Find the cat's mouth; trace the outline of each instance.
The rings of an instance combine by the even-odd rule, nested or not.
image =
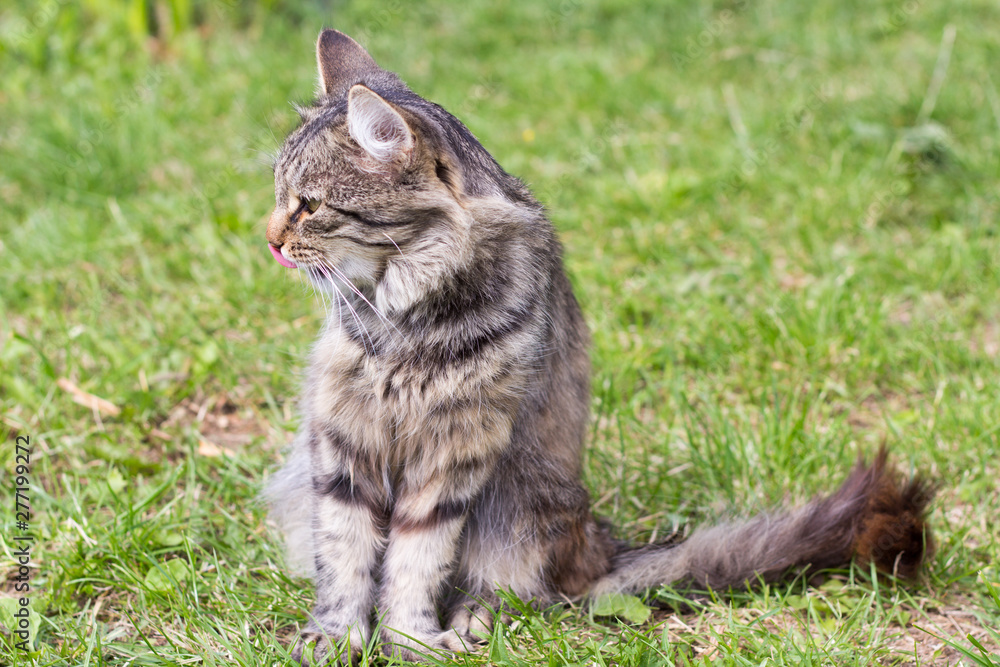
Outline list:
[[[276,260],[283,266],[289,268],[298,268],[298,265],[284,257],[280,250],[275,246],[269,243],[268,246]]]

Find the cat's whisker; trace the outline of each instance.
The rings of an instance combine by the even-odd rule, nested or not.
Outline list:
[[[342,282],[348,287],[370,307],[377,316],[384,320],[383,325],[386,326],[387,333],[392,333],[388,331],[387,324],[392,324],[365,296],[345,275],[344,273],[325,260],[321,260],[325,269],[330,271]]]
[[[395,247],[404,261],[409,261],[404,254],[396,242],[384,231],[383,234]]]
[[[354,314],[359,325],[368,333],[369,341],[371,341],[374,349],[374,342],[370,333],[362,321],[364,315],[348,304],[347,296],[342,294],[345,302]],[[327,267],[332,270],[339,279],[348,286],[364,300],[367,302],[367,300],[361,292],[348,280],[338,271],[332,267]],[[388,335],[392,333],[383,321],[383,325]]]
[[[317,285],[315,281],[308,278],[306,279],[312,287],[314,294],[318,296],[323,306],[325,318],[330,316],[330,308],[332,308],[332,301],[329,294],[320,286]]]
[[[355,308],[351,305],[349,301],[337,285],[333,277],[329,275],[328,268],[333,268],[328,265],[322,263],[317,266],[329,281],[351,313],[362,334],[362,344],[364,344],[364,337],[367,336],[373,353],[375,349],[375,343],[362,318]]]
[[[306,295],[311,290],[314,297],[317,293],[316,285],[308,278],[303,276],[301,273],[297,272],[296,277],[300,284],[303,294]],[[326,304],[324,302],[324,309],[326,308]]]
[[[338,326],[338,330],[342,332],[343,328],[343,309],[340,304],[340,302],[342,297],[338,291],[337,298]]]
[[[398,334],[404,343],[411,345],[402,331],[367,298],[362,291],[355,286],[341,271],[329,263],[324,261],[324,265],[329,268],[368,305],[371,309],[382,321],[387,333],[391,334],[390,327]]]
[[[330,310],[333,306],[331,297],[326,291],[317,286],[316,281],[310,277],[309,269],[306,269],[307,275],[305,278],[301,272],[299,272],[300,280],[304,280],[304,285],[308,285],[312,290],[314,295],[318,295],[323,307],[325,315],[325,319],[328,319],[330,315]]]
[[[335,305],[338,316],[338,329],[342,332],[344,327],[343,316],[345,306],[349,312],[361,331],[367,333],[359,319],[357,314],[350,304],[349,301],[330,276],[325,268],[319,268],[318,270],[323,273],[333,290],[331,296],[336,299]],[[367,349],[364,339],[364,334],[362,334],[362,345]]]

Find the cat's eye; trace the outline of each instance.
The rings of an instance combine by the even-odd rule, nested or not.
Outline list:
[[[303,202],[306,208],[310,213],[314,213],[320,208],[322,204],[322,200],[316,199],[305,199]]]

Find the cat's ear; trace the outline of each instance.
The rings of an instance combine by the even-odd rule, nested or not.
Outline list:
[[[410,152],[414,145],[413,135],[410,128],[402,116],[392,105],[366,86],[358,84],[351,87],[348,97],[348,109],[347,118],[349,135],[373,158],[381,162],[390,162]]]
[[[320,33],[317,43],[317,57],[320,85],[324,94],[336,97],[343,95],[352,85],[358,83],[371,73],[379,71],[379,67],[365,49],[350,37],[336,30],[325,29]]]

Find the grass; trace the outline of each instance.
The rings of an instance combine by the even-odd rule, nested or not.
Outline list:
[[[1000,80],[990,74],[1000,49],[983,28],[1000,20],[1000,9],[982,0],[947,3],[845,0],[685,3],[561,0],[548,2],[307,4],[204,2],[155,28],[108,3],[19,2],[0,10],[0,203],[0,404],[3,597],[15,595],[15,437],[31,437],[32,609],[37,651],[17,652],[12,635],[0,631],[0,663],[51,665],[281,664],[313,596],[310,585],[282,573],[280,548],[255,497],[296,425],[295,399],[303,357],[321,322],[322,307],[265,252],[263,230],[273,199],[268,157],[296,120],[288,100],[307,101],[315,84],[313,41],[324,23],[358,36],[383,66],[399,72],[416,91],[458,113],[506,169],[526,179],[548,206],[565,243],[567,265],[593,332],[593,422],[585,471],[598,511],[635,542],[689,532],[695,524],[830,490],[857,457],[887,441],[905,469],[927,471],[942,487],[931,518],[939,549],[919,583],[905,584],[854,567],[817,588],[800,581],[674,608],[676,592],[659,592],[667,607],[640,624],[594,617],[575,606],[525,612],[463,664],[872,664],[998,664],[998,451],[1000,443],[1000,243],[995,224],[1000,208]],[[157,2],[151,15],[188,4]]]

